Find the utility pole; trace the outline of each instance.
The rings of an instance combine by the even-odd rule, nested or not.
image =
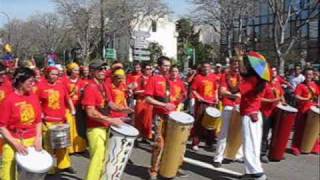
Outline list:
[[[104,0],[100,0],[100,14],[101,18],[100,20],[101,26],[101,30],[100,28],[101,32],[100,31],[101,35],[101,56],[102,60],[105,60],[104,53],[105,46],[105,42],[104,27],[105,20],[104,19]]]

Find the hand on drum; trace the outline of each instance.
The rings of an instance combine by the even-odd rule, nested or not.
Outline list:
[[[124,124],[123,120],[121,119],[123,118],[109,118],[109,120],[108,120],[112,125],[119,126]]]
[[[19,154],[26,155],[28,154],[27,149],[28,148],[21,143],[20,142],[20,141],[16,139],[14,140],[13,140],[12,144],[16,150]]]
[[[173,104],[171,103],[167,103],[166,102],[165,107],[168,111],[174,111],[176,108],[177,107]]]
[[[253,113],[249,115],[250,118],[252,122],[257,122],[258,120],[258,113]]]
[[[35,140],[34,147],[36,151],[41,151],[42,149],[42,140],[43,139],[39,138]]]

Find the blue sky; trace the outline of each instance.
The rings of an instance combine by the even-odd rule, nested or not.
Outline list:
[[[50,1],[52,0],[0,0],[0,27],[8,21],[6,16],[1,13],[2,12],[6,13],[9,17],[11,19],[15,18],[20,19],[25,19],[29,17],[30,15],[43,12],[50,12],[54,11],[55,7],[55,5]],[[168,4],[170,8],[174,13],[175,17],[178,17],[185,13],[187,13],[190,6],[187,1],[188,0],[165,0]]]

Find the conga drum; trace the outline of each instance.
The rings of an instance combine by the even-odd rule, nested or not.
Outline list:
[[[205,110],[203,117],[201,121],[202,126],[206,129],[211,130],[218,129],[221,124],[221,112],[217,109],[213,107],[207,107]]]
[[[289,105],[278,104],[277,107],[275,116],[275,120],[272,131],[272,135],[270,147],[270,151],[269,156],[270,160],[279,161],[284,159],[284,154],[286,149],[290,134],[293,128],[297,111],[297,109]]]
[[[50,140],[52,149],[58,149],[65,148],[71,146],[70,127],[68,124],[57,124],[59,125],[52,126],[50,129]]]
[[[309,109],[311,110],[308,112],[306,124],[304,130],[303,138],[301,144],[301,152],[304,153],[310,153],[312,150],[317,140],[318,137],[319,139],[320,127],[320,108],[316,107],[317,106],[313,106]]]
[[[227,159],[233,160],[236,159],[236,155],[238,151],[242,144],[242,125],[241,118],[240,114],[239,107],[234,107],[232,111],[232,114],[229,126],[228,134],[227,139],[227,143],[226,148],[224,153],[224,157]]]
[[[120,180],[122,176],[124,170],[131,154],[134,144],[135,139],[136,139],[139,134],[138,130],[132,126],[127,124],[123,124],[125,125],[119,126],[121,127],[111,126],[111,136],[109,141],[108,150],[107,155],[108,153],[108,158],[106,166],[106,180]]]
[[[174,178],[176,175],[180,165],[182,164],[186,148],[187,141],[194,121],[194,118],[190,115],[186,113],[182,112],[171,112],[169,115],[169,119],[167,123],[167,127],[165,137],[165,143],[162,158],[161,158],[159,174],[163,177],[168,178]]]
[[[16,158],[18,173],[18,179],[21,180],[40,180],[44,179],[47,173],[53,165],[53,159],[49,153],[47,151],[43,150],[39,152],[34,149],[33,147],[30,147],[27,149],[28,153],[27,155],[22,155],[18,153],[16,153],[15,160]]]

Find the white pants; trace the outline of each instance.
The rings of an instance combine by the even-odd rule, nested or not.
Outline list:
[[[224,158],[224,152],[226,148],[227,142],[227,138],[229,131],[230,122],[232,117],[232,112],[235,107],[229,106],[225,106],[224,109],[223,113],[222,111],[223,126],[219,135],[217,139],[217,145],[215,155],[213,160],[215,161],[213,162],[222,162]],[[242,149],[240,146],[239,150],[236,155],[236,159],[241,159],[243,156]]]
[[[243,135],[243,144],[244,160],[245,170],[246,174],[252,174],[263,173],[262,164],[261,166],[260,158],[260,154],[262,135],[262,116],[260,112],[258,112],[258,121],[256,122],[252,122],[250,117],[246,115],[242,117]]]

